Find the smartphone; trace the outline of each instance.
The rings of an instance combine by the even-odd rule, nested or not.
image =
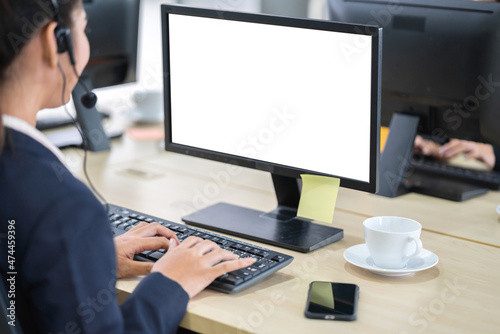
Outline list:
[[[359,288],[356,284],[317,281],[310,283],[305,313],[306,318],[333,320],[337,320],[352,321],[356,319],[357,315],[357,307],[359,295]]]

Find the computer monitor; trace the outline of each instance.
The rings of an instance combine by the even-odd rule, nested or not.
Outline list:
[[[343,238],[343,231],[330,226],[325,226],[296,216],[300,197],[300,178],[303,173],[340,178],[340,186],[376,193],[378,182],[379,143],[380,51],[381,36],[378,28],[332,22],[166,5],[162,5],[166,150],[259,170],[271,173],[279,206],[270,214],[225,203],[216,204],[183,217],[187,223],[303,252],[307,252]]]
[[[329,20],[381,26],[384,32],[382,76],[382,102],[381,121],[382,125],[388,125],[394,112],[413,114],[420,117],[419,132],[441,143],[450,137],[489,142],[500,146],[500,41],[500,3],[464,0],[328,0]]]
[[[136,81],[137,65],[137,53],[140,1],[136,0],[83,0],[84,5],[88,18],[88,23],[86,31],[90,46],[90,58],[87,66],[81,75],[81,79],[89,89],[107,87]],[[78,122],[86,136],[88,149],[95,151],[109,149],[109,139],[105,133],[101,122],[102,117],[95,108],[88,109],[80,103],[80,98],[86,91],[78,84],[73,93]]]

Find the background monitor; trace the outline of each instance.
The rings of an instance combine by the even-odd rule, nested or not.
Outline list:
[[[420,116],[419,132],[441,143],[451,137],[490,142],[500,146],[500,61],[500,3],[463,0],[400,0],[396,1],[376,0],[329,0],[329,19],[336,21],[375,25],[383,27],[382,104],[381,123],[387,127],[394,112],[408,113]]]
[[[309,251],[342,238],[342,230],[317,224],[296,217],[300,196],[300,174],[313,174],[340,178],[341,186],[369,192],[377,192],[379,151],[379,128],[380,32],[378,28],[350,24],[204,9],[162,5],[164,65],[164,82],[166,149],[171,151],[265,171],[272,175],[278,202],[277,210],[267,213],[220,203],[182,218],[188,223],[301,251]]]
[[[84,7],[88,16],[88,23],[86,31],[90,46],[90,58],[88,64],[81,76],[89,78],[94,88],[99,88],[134,82],[137,80],[137,53],[140,0],[84,0]]]
[[[140,0],[83,0],[84,6],[88,16],[88,23],[86,31],[90,46],[90,58],[87,66],[81,75],[81,79],[89,89],[105,87],[128,83],[136,81],[137,65],[137,53]],[[87,149],[94,151],[109,149],[109,140],[102,126],[102,115],[94,108],[88,109],[80,103],[80,98],[86,91],[78,84],[73,93],[78,122],[87,139]]]

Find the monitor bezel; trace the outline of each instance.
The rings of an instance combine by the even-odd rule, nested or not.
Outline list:
[[[291,178],[300,178],[300,174],[310,174],[340,178],[340,186],[357,190],[373,193],[378,191],[379,178],[380,142],[381,74],[382,28],[366,25],[348,24],[322,20],[295,18],[271,15],[210,9],[165,4],[161,6],[162,26],[163,59],[165,130],[165,150],[173,152],[259,170]],[[370,118],[370,169],[368,182],[346,178],[341,176],[325,174],[264,161],[202,149],[172,142],[171,116],[170,71],[169,46],[167,32],[169,14],[193,16],[208,18],[285,26],[301,28],[343,32],[370,36],[372,40],[372,70]]]

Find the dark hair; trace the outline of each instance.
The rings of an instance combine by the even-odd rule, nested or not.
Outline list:
[[[10,66],[27,43],[38,30],[55,18],[55,9],[52,0],[0,0],[0,87],[5,84]],[[60,22],[71,29],[73,24],[71,14],[78,4],[81,4],[81,0],[55,0],[59,5],[58,13]],[[3,149],[5,138],[5,133],[2,120],[2,112],[0,109],[0,155]]]

